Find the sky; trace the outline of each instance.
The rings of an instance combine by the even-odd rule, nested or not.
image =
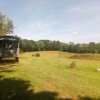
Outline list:
[[[66,43],[70,42],[81,43],[96,42],[100,42],[100,0],[0,0],[0,12],[7,16],[8,17],[12,20],[15,28],[13,34],[16,35],[17,35],[24,39],[29,39],[34,40],[36,41],[41,39],[58,40],[62,42],[66,42]]]

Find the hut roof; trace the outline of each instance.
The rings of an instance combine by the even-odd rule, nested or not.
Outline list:
[[[18,41],[18,38],[14,36],[4,35],[6,36],[0,36],[0,40],[7,40],[14,41]]]

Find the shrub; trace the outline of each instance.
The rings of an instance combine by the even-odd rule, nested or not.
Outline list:
[[[34,57],[34,54],[32,54],[32,57]]]
[[[40,54],[38,53],[35,54],[36,57],[40,57]]]
[[[76,62],[74,61],[72,61],[69,66],[69,68],[73,68],[71,69],[76,68]]]

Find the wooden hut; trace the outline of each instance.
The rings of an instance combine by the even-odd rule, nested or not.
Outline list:
[[[19,39],[17,37],[13,36],[5,35],[7,36],[0,36],[0,60],[4,59],[2,58],[7,58],[14,57],[17,62],[19,61]]]

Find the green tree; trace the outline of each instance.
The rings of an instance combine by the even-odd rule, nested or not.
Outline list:
[[[11,20],[7,17],[4,15],[0,13],[0,36],[7,34],[8,34],[12,33],[14,28],[12,20]]]
[[[97,53],[100,53],[100,42],[98,43],[96,43],[96,47]]]
[[[74,52],[74,48],[75,44],[73,42],[69,42],[68,51],[69,52]]]
[[[43,41],[41,40],[40,40],[36,42],[38,50],[39,51],[41,51],[45,50],[45,45]]]
[[[90,53],[95,53],[97,51],[95,50],[96,48],[95,42],[91,42],[88,44],[90,51]]]

